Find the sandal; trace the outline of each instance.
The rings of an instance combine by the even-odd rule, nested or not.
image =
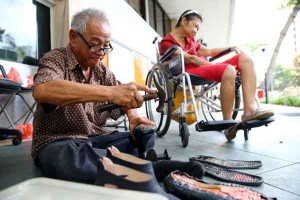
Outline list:
[[[241,118],[243,123],[248,122],[246,121],[256,120],[260,120],[269,118],[273,116],[274,114],[275,113],[271,110],[268,110],[256,109],[252,114],[247,116],[244,115],[243,114]]]
[[[236,136],[237,131],[238,131],[237,129],[240,125],[240,123],[238,123],[234,125],[226,129],[225,129],[224,133],[227,140],[229,141],[233,140]]]

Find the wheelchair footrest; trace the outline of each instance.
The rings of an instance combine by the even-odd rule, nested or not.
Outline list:
[[[240,122],[236,120],[219,120],[215,121],[206,121],[208,122],[202,121],[196,124],[196,130],[200,132],[203,131],[211,131],[215,130],[217,131],[221,131],[230,127]]]
[[[272,118],[268,118],[266,119],[258,120],[254,120],[248,121],[245,123],[241,123],[241,125],[237,127],[237,130],[250,130],[252,128],[259,127],[264,125],[266,126],[270,123],[274,121],[274,119]]]
[[[200,132],[203,131],[213,131],[213,130],[217,131],[221,131],[226,129],[238,123],[239,123],[241,124],[237,127],[237,130],[249,130],[252,128],[259,127],[264,125],[266,126],[270,123],[274,121],[274,119],[272,118],[267,118],[269,119],[255,120],[248,121],[245,123],[241,123],[240,122],[236,120],[226,120],[212,121],[208,121],[206,122],[202,121],[197,124],[196,125],[196,130]]]

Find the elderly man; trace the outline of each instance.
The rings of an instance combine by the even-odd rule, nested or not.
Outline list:
[[[45,54],[39,63],[39,69],[34,78],[34,89],[33,96],[37,103],[37,109],[34,116],[34,131],[32,147],[32,156],[36,163],[43,170],[44,174],[50,177],[76,181],[94,183],[96,176],[98,159],[106,155],[106,148],[113,145],[123,152],[136,155],[136,150],[129,141],[130,132],[107,131],[103,127],[108,117],[116,119],[123,113],[127,114],[130,124],[130,130],[139,125],[151,126],[155,124],[146,118],[140,117],[135,109],[142,105],[144,99],[138,91],[144,91],[150,93],[157,93],[143,85],[139,85],[134,83],[120,84],[112,72],[101,63],[104,56],[113,50],[110,41],[111,34],[109,22],[105,13],[96,9],[86,9],[74,15],[69,33],[70,42],[65,48],[55,49]],[[96,106],[108,102],[123,106],[123,109],[116,109],[99,113],[95,111]],[[154,141],[150,141],[152,145],[148,147],[153,149]]]

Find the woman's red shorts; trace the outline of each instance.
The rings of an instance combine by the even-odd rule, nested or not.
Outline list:
[[[222,77],[228,65],[231,65],[235,67],[237,71],[240,71],[239,64],[239,60],[240,54],[239,54],[221,63],[210,65],[194,66],[190,66],[186,67],[186,72],[190,73],[191,74],[197,75],[207,80],[218,82],[221,82]]]

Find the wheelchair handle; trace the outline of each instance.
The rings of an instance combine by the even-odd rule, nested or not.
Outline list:
[[[154,45],[158,39],[158,37],[155,37],[153,41],[152,42]]]
[[[159,104],[157,108],[156,107],[156,111],[162,113],[164,108],[164,104],[166,96],[166,94],[164,90],[159,84],[156,79],[156,77],[153,78],[156,87],[158,91],[157,93],[153,94],[149,94],[143,95],[143,97],[144,101],[148,101],[153,99],[157,99],[158,97]],[[99,105],[96,109],[97,112],[111,111],[111,110],[123,107],[124,106],[113,104],[114,103],[109,103],[107,104]]]
[[[238,54],[241,53],[235,48],[231,47],[221,52],[217,55],[213,57],[212,57],[208,60],[211,62],[225,55],[231,53],[229,52],[234,52]]]

